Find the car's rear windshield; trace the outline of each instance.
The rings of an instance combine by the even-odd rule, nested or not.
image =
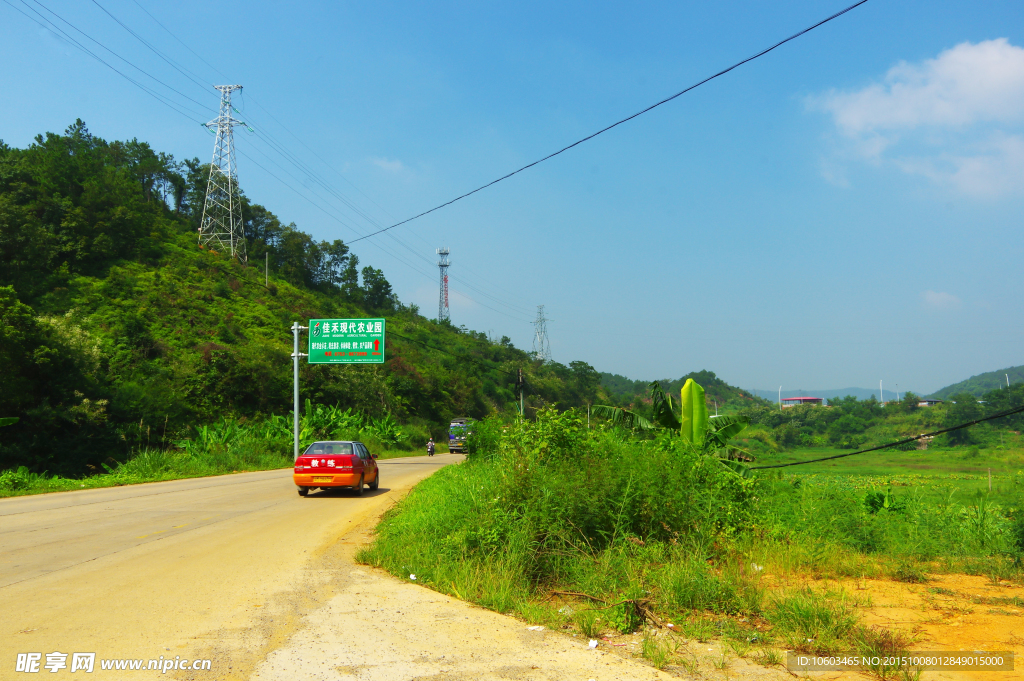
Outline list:
[[[318,455],[345,454],[349,455],[353,454],[353,448],[352,443],[344,442],[315,442],[305,452],[306,455]]]

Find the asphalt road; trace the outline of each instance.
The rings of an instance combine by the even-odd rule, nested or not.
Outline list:
[[[463,460],[461,455],[381,460],[381,489],[356,498],[351,492],[315,492],[304,498],[297,496],[290,469],[5,499],[0,499],[0,677],[7,678],[20,652],[52,653],[96,652],[97,658],[217,657],[215,673],[194,678],[245,677],[243,658],[256,656],[308,609],[331,595],[331,552],[354,528],[376,516],[412,486],[444,465]],[[59,678],[150,678],[146,672],[72,674],[65,668]],[[173,672],[160,678],[193,678]]]

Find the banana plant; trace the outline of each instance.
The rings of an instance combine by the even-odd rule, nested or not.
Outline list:
[[[677,418],[671,396],[666,395],[657,381],[650,383],[652,403],[652,417],[648,419],[631,410],[604,405],[595,405],[593,413],[610,419],[613,424],[634,430],[645,430],[666,429],[677,431],[682,438],[703,454],[716,457],[723,465],[745,477],[749,476],[749,469],[737,459],[745,453],[728,442],[746,428],[748,421],[734,416],[709,417],[703,388],[691,379],[687,379],[680,392],[680,413]]]

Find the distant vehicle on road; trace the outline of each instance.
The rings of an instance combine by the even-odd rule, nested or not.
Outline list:
[[[379,468],[376,459],[360,441],[319,441],[313,443],[295,461],[293,478],[300,496],[305,496],[314,489],[351,488],[361,497],[366,484],[372,490],[379,488]]]
[[[454,453],[465,453],[467,437],[472,433],[473,419],[466,417],[456,417],[451,420],[449,431],[449,452]]]

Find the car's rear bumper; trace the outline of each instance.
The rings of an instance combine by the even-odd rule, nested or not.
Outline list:
[[[356,473],[325,473],[323,474],[293,474],[293,479],[295,484],[300,487],[353,487],[359,483],[360,474]]]

